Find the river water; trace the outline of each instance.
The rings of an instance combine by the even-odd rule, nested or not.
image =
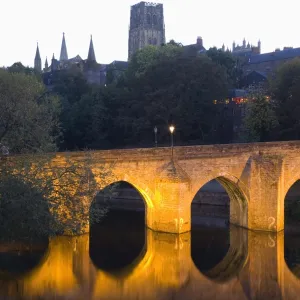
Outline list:
[[[31,248],[27,245],[15,243],[0,244],[0,299],[133,299],[138,300],[155,299],[160,300],[217,299],[300,299],[300,236],[281,233],[277,234],[250,231],[232,226],[221,226],[207,227],[202,224],[193,226],[191,233],[177,235],[154,232],[144,227],[144,212],[116,212],[109,213],[102,223],[92,226],[90,234],[74,237],[57,237],[49,239],[48,243],[35,244]]]

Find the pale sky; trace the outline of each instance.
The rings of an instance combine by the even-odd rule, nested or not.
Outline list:
[[[47,55],[49,63],[54,52],[56,58],[59,58],[62,35],[65,31],[69,59],[79,54],[83,59],[87,57],[90,35],[93,35],[96,58],[99,63],[109,63],[115,60],[127,60],[128,52],[128,37],[130,6],[139,2],[138,0],[53,0],[49,1],[41,0],[2,0],[0,23],[1,33],[0,66],[9,66],[20,60],[25,65],[33,66],[37,40],[38,41],[43,65]],[[231,49],[233,40],[240,45],[245,36],[246,41],[256,45],[260,38],[262,43],[262,52],[270,52],[285,46],[300,47],[298,0],[280,0],[216,0],[212,1],[190,0],[160,0],[164,5],[166,40],[173,39],[185,45],[195,43],[197,36],[202,36],[204,45],[207,49],[213,46],[221,47],[223,43]]]

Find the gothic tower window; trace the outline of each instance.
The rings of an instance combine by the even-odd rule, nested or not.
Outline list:
[[[155,15],[153,15],[153,25],[157,25],[157,16]]]
[[[152,41],[150,37],[148,40],[148,44],[151,45],[152,43]]]
[[[157,45],[157,38],[154,38],[153,41],[153,45]]]
[[[151,17],[149,13],[147,15],[147,24],[149,24],[150,26],[151,22]]]

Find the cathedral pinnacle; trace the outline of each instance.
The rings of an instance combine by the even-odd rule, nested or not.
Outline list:
[[[96,61],[96,59],[94,49],[92,37],[92,34],[90,38],[90,43],[89,47],[88,56],[87,60],[90,61]]]
[[[38,41],[37,43],[36,54],[35,59],[41,59],[40,55]]]
[[[63,33],[62,45],[61,46],[60,61],[63,61],[68,60],[68,57],[66,44],[65,37],[65,33]]]
[[[41,65],[42,65],[41,61],[41,57],[40,55],[38,43],[37,44],[36,53],[34,61],[34,69],[40,72],[41,70]]]

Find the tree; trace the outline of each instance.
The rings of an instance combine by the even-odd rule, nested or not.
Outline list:
[[[8,71],[12,73],[22,73],[28,75],[34,75],[38,77],[40,80],[40,74],[34,69],[27,66],[26,68],[21,62],[16,62],[11,66],[7,68]]]
[[[74,125],[72,118],[74,114],[73,110],[76,109],[76,104],[81,100],[82,96],[89,92],[91,88],[88,84],[81,70],[77,66],[73,66],[73,68],[66,70],[61,70],[53,74],[53,86],[52,93],[56,94],[60,97],[61,103],[61,109],[60,120],[62,129],[63,137],[63,142],[60,146],[61,149],[73,149],[77,147],[78,139],[77,141],[78,135],[76,131],[78,130],[78,126]]]
[[[51,151],[56,149],[56,140],[59,133],[59,124],[58,120],[59,108],[59,101],[57,97],[49,96],[45,91],[43,84],[34,76],[21,73],[10,73],[4,70],[0,70],[0,143],[9,148],[12,153]]]
[[[86,151],[79,161],[72,159],[66,155],[57,164],[55,154],[30,154],[18,156],[9,156],[0,158],[0,229],[2,233],[0,239],[36,239],[42,237],[47,237],[56,234],[80,234],[85,233],[89,225],[100,220],[105,214],[107,210],[107,206],[96,207],[91,205],[97,192],[107,186],[112,175],[110,162],[92,171],[93,163],[92,155]],[[106,191],[106,197],[110,197],[114,190],[110,189]]]
[[[240,81],[242,77],[243,72],[242,71],[242,65],[243,61],[242,59],[238,57],[234,57],[229,51],[224,51],[215,47],[209,49],[206,53],[207,56],[212,59],[212,61],[216,63],[225,68],[228,76],[230,80],[229,82],[233,88],[239,88]]]
[[[131,144],[138,143],[150,145],[153,140],[153,127],[157,126],[160,132],[159,138],[167,142],[169,137],[168,126],[173,121],[176,125],[176,136],[177,142],[185,142],[202,143],[209,140],[217,118],[218,107],[213,103],[215,99],[224,99],[227,94],[227,79],[226,74],[223,68],[213,62],[205,56],[201,56],[192,58],[185,58],[181,56],[174,56],[161,58],[154,63],[145,71],[144,75],[134,81],[129,83],[128,87],[131,92],[130,98],[124,103],[119,114],[122,118],[118,120],[121,126],[128,134],[124,133],[126,143]]]
[[[137,51],[133,56],[126,73],[129,78],[133,77],[138,78],[142,76],[146,71],[149,68],[154,64],[158,62],[168,58],[177,57],[182,53],[183,49],[180,45],[175,42],[171,42],[167,44],[160,47],[153,46],[151,45]]]
[[[287,140],[300,139],[300,58],[293,59],[295,60],[287,62],[280,67],[277,71],[275,75],[275,79],[271,83],[271,88],[272,92],[276,105],[276,113],[278,120],[279,124],[278,133],[278,138],[282,140]]]
[[[243,122],[244,131],[244,138],[246,142],[264,142],[269,140],[272,136],[272,132],[278,124],[275,113],[273,104],[267,97],[260,93],[255,95],[250,95],[249,100],[246,107],[246,115]]]

